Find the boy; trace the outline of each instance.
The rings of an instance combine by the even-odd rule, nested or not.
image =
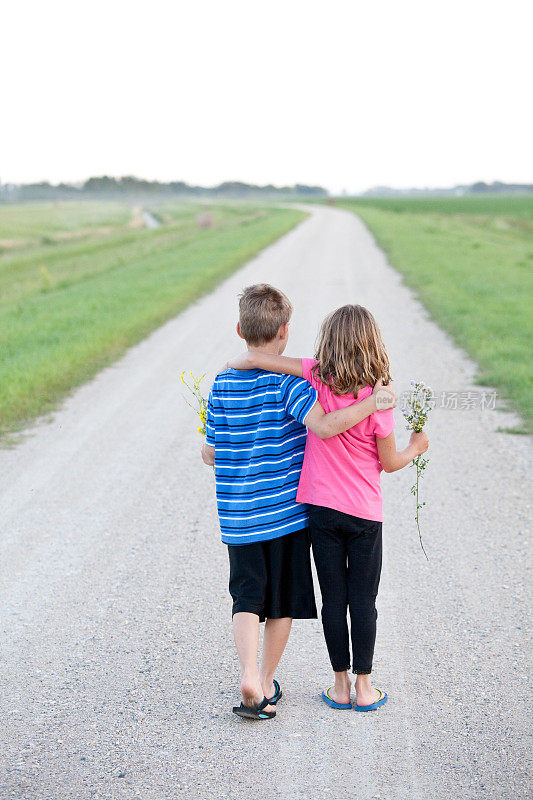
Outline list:
[[[260,370],[240,371],[225,369],[215,380],[209,397],[206,440],[202,452],[204,463],[216,466],[216,493],[222,540],[228,547],[230,566],[230,590],[233,600],[233,631],[241,669],[242,704],[232,711],[239,716],[252,719],[272,719],[276,713],[275,706],[282,693],[274,675],[288,639],[293,618],[316,618],[309,545],[307,507],[296,502],[296,493],[302,465],[307,427],[323,439],[345,431],[377,410],[376,394],[347,408],[326,414],[318,402],[316,390],[306,381],[294,376],[274,374]],[[282,354],[287,344],[292,307],[286,295],[269,285],[259,284],[245,289],[240,298],[237,332],[251,350]],[[257,666],[259,622],[265,621],[261,671]],[[390,405],[395,401],[392,391]]]

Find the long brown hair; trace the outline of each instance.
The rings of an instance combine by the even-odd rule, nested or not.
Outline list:
[[[329,386],[336,395],[343,395],[353,393],[355,397],[359,390],[366,385],[374,386],[381,377],[385,385],[391,380],[389,360],[384,346],[379,328],[372,314],[365,308],[359,305],[346,305],[329,314],[322,324],[317,341],[315,357],[318,362],[313,369],[318,380]]]

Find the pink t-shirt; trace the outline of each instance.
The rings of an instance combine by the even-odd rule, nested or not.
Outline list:
[[[380,475],[382,469],[378,456],[376,437],[385,438],[392,432],[395,426],[393,409],[375,412],[344,433],[324,440],[308,429],[304,459],[296,501],[331,508],[363,519],[383,521],[383,508]],[[317,391],[319,400],[326,413],[346,407],[354,402],[354,395],[335,395],[330,388],[315,378],[311,368],[317,363],[312,359],[302,359],[303,376]],[[367,386],[360,390],[356,398],[357,402],[367,398],[372,392],[371,386]]]

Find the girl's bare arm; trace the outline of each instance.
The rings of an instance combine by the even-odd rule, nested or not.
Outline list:
[[[412,432],[409,445],[403,451],[397,451],[394,432],[383,438],[376,437],[377,448],[380,462],[384,471],[388,473],[396,471],[404,467],[419,455],[423,454],[429,448],[429,441],[426,432],[422,431],[418,433]]]
[[[229,361],[226,366],[230,368],[238,370],[261,369],[282,374],[290,374],[299,377],[303,377],[302,359],[265,353],[258,351],[246,351],[245,353]]]
[[[383,387],[382,382],[378,381],[371,396],[345,408],[326,413],[318,401],[307,415],[304,424],[322,439],[330,438],[349,429],[376,411],[385,408],[393,408],[396,404],[396,396],[391,386]],[[269,354],[253,350],[248,351],[227,363],[227,367],[239,370],[258,369],[303,377],[302,359]],[[381,396],[378,400],[378,394],[381,390]]]

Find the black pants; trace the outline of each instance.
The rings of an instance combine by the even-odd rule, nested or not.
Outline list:
[[[350,610],[353,673],[366,674],[371,673],[375,641],[377,613],[375,602],[379,585],[382,557],[382,523],[358,518],[332,509],[309,505],[309,523],[314,557],[322,595],[322,619],[325,638],[333,670],[341,672],[350,668],[349,639],[346,610]]]

